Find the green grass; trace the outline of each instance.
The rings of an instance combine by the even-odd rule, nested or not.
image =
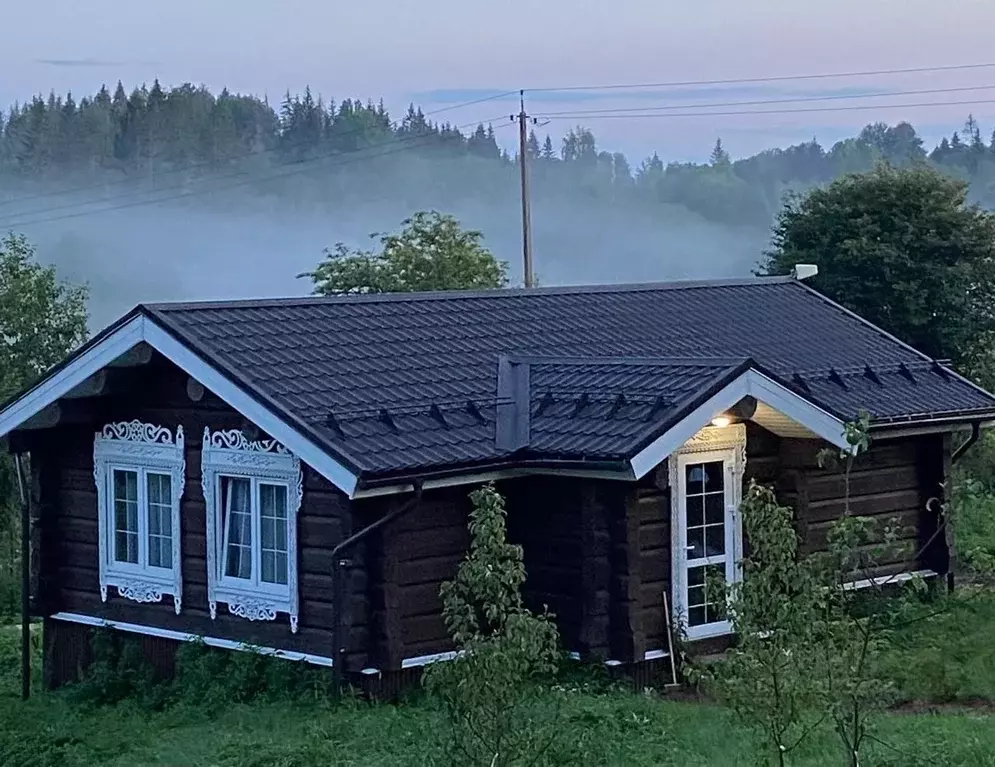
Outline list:
[[[444,723],[441,712],[422,695],[402,705],[378,705],[349,700],[337,706],[320,700],[303,703],[298,699],[210,706],[181,701],[157,713],[131,700],[107,707],[81,703],[71,690],[36,694],[26,703],[19,701],[19,633],[15,627],[0,628],[0,764],[29,767],[73,767],[87,765],[213,765],[220,767],[360,767],[442,765],[438,746]],[[726,711],[718,706],[668,700],[577,682],[542,703],[561,705],[565,715],[566,748],[552,764],[615,765],[757,765],[752,734]],[[995,664],[987,644],[995,633],[995,597],[987,594],[911,630],[889,667],[910,698],[928,698],[936,689],[951,690],[945,701],[979,697],[995,701]],[[875,719],[875,735],[881,742],[870,743],[863,758],[866,765],[995,765],[995,719],[980,711],[881,715]],[[789,763],[799,766],[840,764],[838,745],[829,732],[807,742]],[[943,646],[951,648],[944,685],[920,681],[934,679],[935,653]]]

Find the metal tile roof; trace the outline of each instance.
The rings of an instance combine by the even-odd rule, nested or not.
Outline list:
[[[616,457],[674,406],[732,363],[750,357],[818,405],[842,418],[852,418],[862,406],[879,422],[995,411],[995,398],[793,279],[767,279],[733,281],[272,300],[154,305],[144,309],[168,331],[308,424],[366,473],[377,474],[493,461],[505,455],[495,444],[498,357],[504,355],[558,358],[556,362],[534,364],[530,392],[532,428],[528,449],[534,455],[604,459]],[[600,362],[562,362],[564,358],[602,358]],[[604,364],[603,358],[620,358],[616,364]]]

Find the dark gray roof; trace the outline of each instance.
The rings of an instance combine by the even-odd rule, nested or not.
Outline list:
[[[310,427],[342,461],[358,472],[371,475],[494,462],[510,455],[495,442],[499,356],[518,355],[532,357],[530,386],[531,436],[521,455],[594,460],[623,457],[679,409],[744,364],[755,365],[838,417],[851,419],[862,406],[880,423],[992,412],[994,397],[794,280],[777,278],[738,281],[318,298],[159,305],[143,308],[154,320],[221,369]]]

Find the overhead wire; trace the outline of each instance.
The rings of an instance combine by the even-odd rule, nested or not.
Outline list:
[[[579,109],[536,113],[541,117],[575,116],[589,114],[626,113],[663,111],[673,111],[685,109],[696,109],[800,103],[875,98],[885,98],[915,95],[934,95],[994,89],[995,84],[985,85],[897,91],[886,91],[875,93],[845,94],[832,94],[817,96],[804,96],[745,101],[733,101],[679,104],[669,104],[661,106],[652,106],[624,107],[584,110]]]
[[[126,178],[113,181],[88,184],[61,190],[38,193],[0,200],[0,206],[73,194],[125,184],[132,183],[134,179]],[[422,113],[423,118],[433,117],[443,113],[512,96],[519,96],[519,90],[497,93],[484,97],[458,103]],[[306,145],[307,141],[297,141],[288,145],[276,146],[248,152],[234,159],[239,162],[278,152],[300,148]],[[180,168],[168,169],[155,174],[159,177],[188,173],[192,170],[216,166],[215,161],[201,161],[184,165]],[[356,128],[336,133],[334,138],[339,139],[364,133],[369,126],[361,126]],[[390,123],[391,127],[396,130],[399,122],[395,120]]]
[[[552,116],[545,114],[535,115],[547,119],[624,119],[669,118],[742,116],[778,115],[808,113],[826,113],[878,109],[900,109],[948,106],[965,106],[995,103],[995,99],[970,100],[892,104],[858,105],[847,105],[843,106],[769,110],[741,110],[737,111],[649,113],[645,112],[628,114],[606,113],[594,111],[586,112],[570,112]]]
[[[528,88],[529,93],[554,92],[642,89],[761,83],[877,76],[986,69],[995,68],[995,62],[937,66],[840,72],[830,73],[816,73],[793,75],[764,76],[748,78],[709,79],[647,83],[620,83]]]
[[[305,173],[312,169],[313,164],[321,160],[335,159],[347,156],[342,162],[330,162],[323,164],[321,168],[334,168],[388,156],[415,149],[437,145],[437,136],[411,136],[352,151],[330,153],[309,158],[282,172],[251,176],[231,183],[213,186],[203,189],[187,190],[177,194],[150,199],[134,200],[123,204],[89,210],[83,210],[61,215],[4,222],[0,221],[0,229],[12,229],[145,206],[199,196],[255,183],[264,183]],[[495,122],[506,117],[502,115],[485,121],[474,121],[454,127],[459,130],[484,122]],[[383,146],[396,148],[359,157],[348,156]],[[105,201],[92,201],[64,207],[74,207],[98,205]],[[57,209],[53,208],[27,214],[49,213]],[[403,143],[422,138],[421,143],[414,144]],[[506,128],[509,124],[499,124],[497,129]]]

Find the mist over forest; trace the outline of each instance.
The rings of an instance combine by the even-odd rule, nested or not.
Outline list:
[[[513,282],[520,282],[520,204],[517,159],[501,147],[512,140],[509,125],[457,127],[414,106],[398,117],[374,102],[324,101],[307,91],[273,106],[253,96],[211,92],[188,84],[167,90],[158,83],[128,92],[121,84],[76,101],[72,95],[37,97],[0,115],[0,230],[26,234],[43,262],[56,264],[62,276],[90,284],[91,331],[99,328],[138,302],[306,294],[312,286],[295,275],[313,267],[336,241],[366,247],[369,233],[393,230],[416,210],[435,209],[456,215],[464,225],[484,232],[486,246],[510,265]],[[810,142],[734,159],[717,143],[708,164],[669,163],[664,151],[645,159],[605,151],[591,131],[579,126],[560,136],[532,133],[529,143],[536,270],[540,285],[617,282],[748,275],[768,242],[770,225],[785,194],[828,182],[842,173],[869,170],[881,159],[899,165],[925,161],[970,181],[974,201],[995,206],[995,140],[987,141],[973,118],[934,148],[926,148],[910,123],[868,125],[859,135],[828,147]]]

